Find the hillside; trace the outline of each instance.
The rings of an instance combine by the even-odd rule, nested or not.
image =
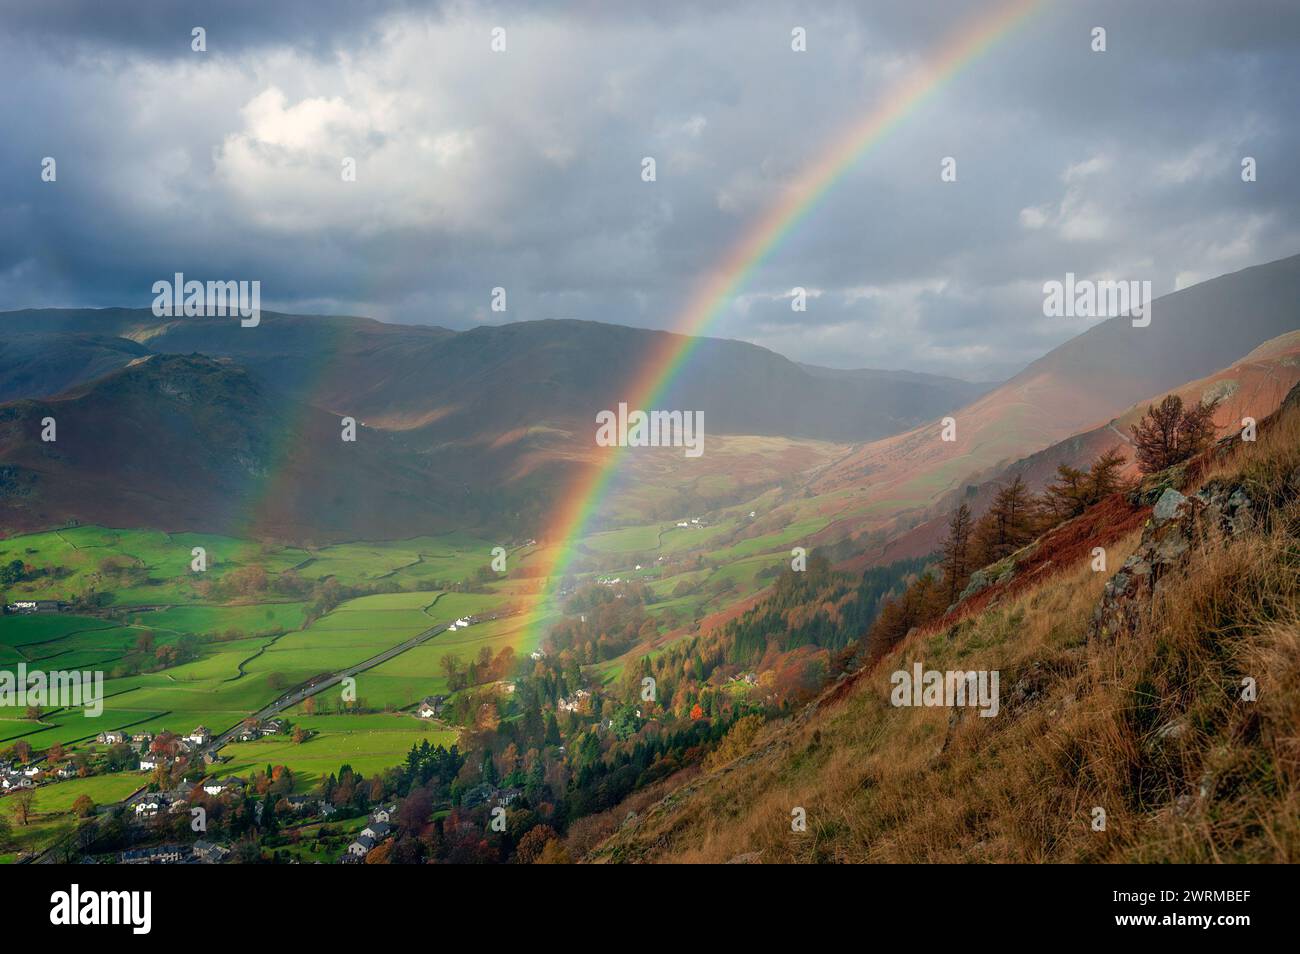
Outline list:
[[[122,338],[158,353],[200,354],[234,359],[263,384],[334,413],[364,416],[372,426],[409,432],[429,448],[451,443],[484,446],[510,435],[542,436],[570,452],[574,441],[587,446],[595,413],[629,399],[626,389],[650,355],[681,347],[681,335],[574,319],[527,321],[455,332],[436,327],[387,324],[364,318],[284,315],[266,312],[255,329],[224,319],[158,319],[145,309],[47,310],[0,313],[3,334],[79,334]],[[965,403],[988,388],[942,376],[871,370],[837,371],[803,366],[761,347],[738,341],[703,338],[663,400],[665,406],[703,411],[709,433],[791,437],[833,441],[870,440],[898,432]]]
[[[446,529],[451,515],[470,524],[477,518],[474,498],[439,475],[427,462],[387,434],[363,428],[354,444],[341,441],[339,418],[269,393],[240,367],[201,356],[146,356],[121,369],[53,397],[0,404],[0,522],[9,531],[35,529],[69,522],[281,536],[314,541],[353,539],[365,533],[398,536]],[[43,419],[55,419],[56,441],[42,441]]]
[[[933,516],[913,528],[866,552],[851,565],[859,568],[933,553],[946,532],[947,515],[963,500],[978,514],[984,511],[999,489],[1019,476],[1032,491],[1040,491],[1055,477],[1059,464],[1083,469],[1105,451],[1118,447],[1128,456],[1124,472],[1131,477],[1138,472],[1131,448],[1131,430],[1151,404],[1156,404],[1168,393],[1176,394],[1189,404],[1218,397],[1220,403],[1214,419],[1220,435],[1238,432],[1245,417],[1261,420],[1276,409],[1293,386],[1300,381],[1300,332],[1292,331],[1264,343],[1230,366],[1200,379],[1141,400],[1107,422],[987,474],[975,475],[962,487],[941,498],[929,511]]]
[[[1227,368],[1245,353],[1296,328],[1295,302],[1300,299],[1300,255],[1212,279],[1155,300],[1151,326],[1135,329],[1125,317],[1102,322],[1040,358],[1009,381],[952,414],[956,421],[956,441],[941,442],[939,421],[864,446],[824,471],[813,487],[821,494],[836,494],[849,501],[892,501],[891,509],[846,524],[840,531],[884,526],[903,530],[892,518],[910,510],[915,523],[937,500],[982,474],[996,473],[1013,462],[1110,421],[1137,403]]]
[[[789,718],[771,722],[724,764],[668,780],[655,794],[614,812],[624,823],[588,856],[590,861],[723,862],[1171,862],[1294,861],[1300,849],[1300,765],[1294,752],[1300,716],[1288,690],[1300,675],[1300,580],[1293,557],[1300,537],[1300,394],[1297,387],[1250,444],[1230,437],[1187,466],[1155,476],[1130,498],[1119,495],[1054,530],[1015,558],[1009,581],[978,593],[935,625],[911,634],[877,664],[854,671]],[[997,714],[983,719],[974,708],[891,706],[892,675],[918,665],[927,670],[998,671],[1001,681]],[[1108,570],[1093,572],[1091,546],[1105,546]],[[807,831],[792,831],[792,810],[806,810]]]

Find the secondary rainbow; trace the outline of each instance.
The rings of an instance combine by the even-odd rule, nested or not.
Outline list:
[[[704,277],[673,324],[676,335],[664,336],[661,346],[647,357],[629,391],[628,407],[651,409],[688,361],[702,335],[720,315],[749,278],[858,160],[918,107],[1042,6],[1043,0],[1010,0],[959,28],[901,83],[792,182],[778,200]],[[544,601],[554,582],[565,574],[594,514],[599,510],[626,449],[616,448],[597,464],[586,468],[567,490],[543,539],[549,541],[550,557],[543,569],[545,581],[529,609],[536,609]]]

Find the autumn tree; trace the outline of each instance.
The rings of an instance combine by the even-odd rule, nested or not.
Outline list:
[[[34,794],[31,790],[21,790],[9,797],[13,807],[12,814],[20,826],[26,827],[30,823]]]
[[[77,797],[72,806],[73,812],[80,818],[88,818],[95,812],[95,803],[88,795],[82,794]]]
[[[944,574],[944,584],[950,605],[955,602],[968,581],[970,576],[972,519],[970,508],[963,502],[949,521],[949,535],[944,545],[942,566]]]
[[[539,824],[529,830],[520,840],[516,850],[516,862],[522,864],[533,864],[540,858],[547,845],[558,837],[556,831],[549,825]]]
[[[1080,469],[1064,464],[1058,465],[1056,480],[1046,488],[1043,500],[1045,506],[1057,520],[1070,519],[1114,493],[1125,490],[1127,485],[1122,476],[1122,469],[1127,458],[1120,447],[1116,446],[1099,455],[1088,469]]]
[[[1087,502],[1090,506],[1115,493],[1125,490],[1126,483],[1122,476],[1122,470],[1127,458],[1120,446],[1114,446],[1097,457],[1089,468],[1086,484]]]
[[[1157,407],[1149,405],[1146,413],[1138,424],[1130,426],[1138,464],[1144,474],[1156,473],[1190,458],[1207,447],[1215,435],[1213,416],[1219,404],[1218,397],[1208,402],[1202,400],[1190,408],[1185,408],[1180,396],[1172,394],[1165,397]]]
[[[1016,475],[1012,483],[999,491],[989,509],[977,524],[974,533],[975,558],[971,561],[973,565],[982,566],[999,561],[1031,541],[1036,534],[1035,500],[1020,475]]]

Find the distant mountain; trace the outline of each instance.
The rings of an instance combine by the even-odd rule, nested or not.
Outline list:
[[[53,398],[18,401],[0,405],[0,525],[9,530],[28,530],[76,521],[114,526],[145,526],[168,530],[201,530],[322,542],[362,537],[396,537],[436,531],[475,522],[477,501],[440,474],[430,461],[383,432],[361,427],[356,442],[343,442],[339,418],[325,411],[293,402],[268,391],[237,365],[201,356],[141,356],[127,366]],[[54,419],[54,441],[42,440],[45,420]]]
[[[420,432],[429,448],[452,442],[488,443],[532,429],[576,433],[588,444],[596,412],[635,398],[627,390],[647,360],[681,346],[682,337],[664,332],[577,320],[531,321],[455,332],[436,327],[387,324],[363,318],[264,314],[258,327],[244,329],[234,320],[209,318],[159,319],[144,309],[48,310],[0,313],[0,333],[76,333],[121,337],[160,353],[197,353],[234,359],[267,386],[336,413],[364,416],[373,427]],[[865,441],[889,435],[962,405],[987,387],[940,376],[884,371],[839,371],[803,366],[765,349],[739,341],[704,338],[662,399],[665,407],[704,411],[706,432],[797,437],[836,441]]]
[[[53,395],[77,384],[89,381],[122,367],[137,357],[150,353],[148,348],[128,339],[105,335],[54,331],[50,332],[22,332],[0,336],[0,402],[26,397],[33,398]]]

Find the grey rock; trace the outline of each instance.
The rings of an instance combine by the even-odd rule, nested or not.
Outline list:
[[[1179,507],[1186,501],[1187,497],[1170,487],[1165,489],[1154,506],[1153,517],[1157,525],[1163,524],[1175,516]]]

